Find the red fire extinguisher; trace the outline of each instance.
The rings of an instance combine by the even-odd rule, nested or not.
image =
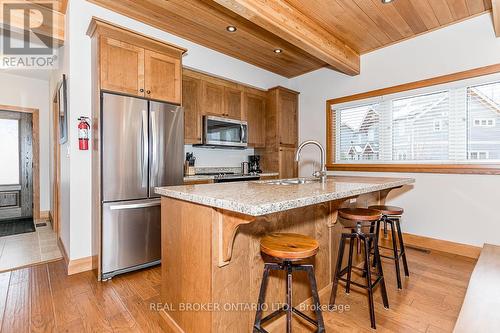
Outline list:
[[[90,119],[87,117],[82,116],[78,118],[79,122],[78,127],[78,132],[79,150],[88,150],[88,146],[89,136],[90,125],[89,123]]]

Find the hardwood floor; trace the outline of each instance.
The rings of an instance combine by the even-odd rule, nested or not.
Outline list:
[[[0,275],[0,332],[162,332],[159,325],[160,317],[157,311],[151,310],[152,304],[159,302],[160,282],[160,269],[157,267],[116,277],[107,282],[98,283],[91,271],[70,276],[66,274],[63,260],[59,261],[2,273]],[[376,291],[377,332],[451,332],[459,312],[462,303],[469,278],[476,260],[436,252],[426,253],[409,249],[408,253],[411,278],[404,281],[403,291],[397,292],[393,265],[384,259],[384,272],[386,276],[391,309],[387,311],[383,308],[379,290]],[[337,304],[349,304],[352,310],[341,313],[324,313],[328,332],[371,332],[366,296],[360,292],[353,291],[347,296],[339,285]],[[329,297],[328,290],[322,293],[323,303]]]

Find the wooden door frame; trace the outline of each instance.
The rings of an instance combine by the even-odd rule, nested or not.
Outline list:
[[[27,113],[32,113],[32,122],[33,126],[32,130],[33,146],[32,152],[33,158],[33,218],[35,221],[40,219],[40,183],[39,160],[39,152],[40,148],[39,143],[39,110],[35,108],[31,108],[15,106],[5,105],[0,105],[0,110],[5,111]]]
[[[59,101],[58,97],[59,85],[58,85],[52,100],[52,134],[53,136],[51,158],[52,158],[53,168],[51,176],[52,200],[50,210],[50,217],[53,230],[59,238],[60,220],[60,145],[60,139],[59,116]]]

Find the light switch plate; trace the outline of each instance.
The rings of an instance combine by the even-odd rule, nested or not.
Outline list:
[[[352,204],[357,202],[357,199],[356,198],[352,198],[349,200],[349,204],[350,202]]]

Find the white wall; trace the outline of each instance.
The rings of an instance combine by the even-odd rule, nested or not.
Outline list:
[[[49,151],[50,147],[49,140],[49,82],[45,80],[36,79],[23,76],[0,73],[0,104],[14,106],[33,108],[39,109],[39,150],[40,192],[40,211],[48,211],[50,208],[50,201],[49,160]]]
[[[323,143],[326,139],[325,118],[325,104],[327,99],[340,97],[470,69],[500,63],[500,38],[495,37],[490,13],[468,20],[361,56],[361,75],[351,77],[326,69],[322,69],[290,80],[290,88],[300,91],[299,134],[300,140],[315,139]],[[412,177],[416,179],[415,188],[389,200],[395,204],[401,204],[407,211],[404,227],[405,232],[436,238],[475,245],[480,245],[484,242],[500,244],[500,221],[496,209],[500,192],[500,176],[479,176],[428,174],[393,174],[373,173],[372,176],[387,176]],[[317,154],[312,149],[304,156],[305,160],[300,166],[301,174],[306,175],[310,174],[313,161],[318,159]]]
[[[72,51],[69,51],[69,104],[70,120],[69,124],[70,154],[70,219],[71,226],[69,255],[71,259],[91,256],[91,185],[89,181],[91,177],[91,156],[90,151],[79,151],[77,145],[76,119],[81,115],[91,116],[91,48],[90,39],[86,35],[86,31],[93,15],[113,23],[161,40],[167,41],[188,49],[188,53],[183,59],[184,65],[210,73],[245,83],[260,88],[267,88],[288,82],[285,78],[271,73],[261,69],[154,28],[92,4],[83,0],[71,0],[67,15],[69,19],[69,45]]]

